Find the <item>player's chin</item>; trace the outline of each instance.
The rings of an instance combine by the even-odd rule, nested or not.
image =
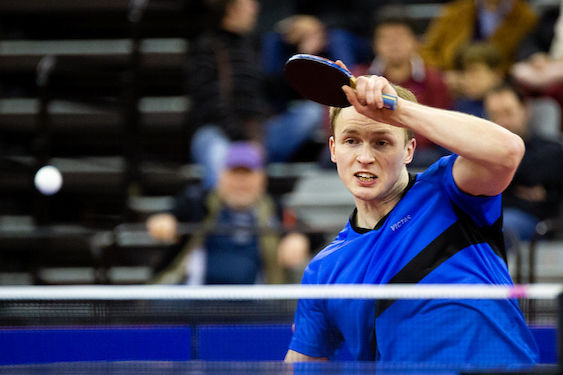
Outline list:
[[[360,187],[356,187],[353,189],[351,189],[352,195],[357,199],[364,201],[371,201],[377,198],[378,194],[377,189],[373,188]]]

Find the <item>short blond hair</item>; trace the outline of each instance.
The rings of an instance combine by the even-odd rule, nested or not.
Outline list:
[[[415,95],[409,90],[403,87],[397,85],[391,84],[392,87],[396,90],[398,97],[413,102],[417,103],[418,102]],[[335,125],[336,120],[342,109],[343,108],[337,107],[330,107],[329,110],[331,131],[331,135],[334,135]],[[405,142],[407,142],[415,136],[413,131],[405,128],[406,135]]]

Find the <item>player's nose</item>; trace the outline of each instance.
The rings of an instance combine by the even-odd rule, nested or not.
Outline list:
[[[362,164],[370,164],[374,162],[375,160],[372,150],[369,144],[367,142],[362,145],[362,146],[358,148],[356,158],[357,161]]]

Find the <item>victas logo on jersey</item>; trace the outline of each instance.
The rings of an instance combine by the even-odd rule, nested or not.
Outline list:
[[[395,231],[399,229],[411,219],[411,215],[407,215],[397,222],[391,225],[390,227],[392,231]]]

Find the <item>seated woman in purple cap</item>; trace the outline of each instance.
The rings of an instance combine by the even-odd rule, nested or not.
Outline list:
[[[228,149],[217,187],[205,195],[188,188],[180,195],[172,212],[153,215],[147,221],[148,232],[156,239],[167,242],[179,241],[178,230],[178,222],[201,222],[201,229],[192,234],[179,253],[154,279],[154,283],[177,284],[181,283],[196,284],[241,284],[297,282],[308,259],[309,251],[309,239],[301,233],[291,232],[282,238],[277,231],[260,230],[271,228],[279,228],[279,215],[274,201],[266,192],[267,177],[264,170],[264,159],[262,150],[252,143],[246,142],[234,142]]]

